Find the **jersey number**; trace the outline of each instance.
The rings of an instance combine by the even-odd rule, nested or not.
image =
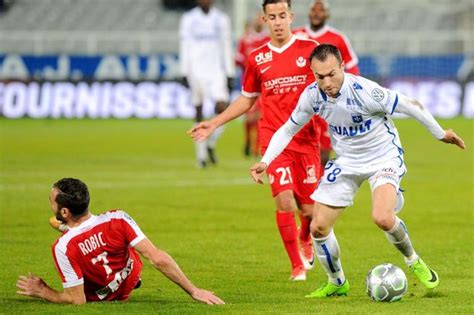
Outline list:
[[[335,182],[337,178],[336,178],[342,171],[342,169],[338,167],[337,167],[332,170],[332,171],[328,173],[326,178],[330,183]],[[333,162],[328,162],[325,167],[325,170],[329,170],[334,164]]]
[[[284,185],[289,184],[293,182],[292,179],[290,167],[286,167],[286,168],[281,167],[276,169],[276,173],[280,173],[281,174],[280,179],[280,185]]]
[[[96,257],[92,259],[91,260],[91,261],[94,265],[101,262],[105,270],[107,277],[112,273],[112,269],[110,268],[108,264],[109,262],[107,258],[108,253],[105,251],[104,251]]]

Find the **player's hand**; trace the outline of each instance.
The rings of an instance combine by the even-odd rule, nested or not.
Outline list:
[[[225,304],[225,302],[218,297],[212,292],[202,289],[197,288],[191,295],[192,298],[197,301],[210,305]]]
[[[206,140],[213,132],[216,128],[217,127],[210,122],[208,121],[203,121],[195,126],[186,133],[195,141],[201,142],[202,141]]]
[[[17,294],[34,297],[40,298],[42,290],[47,287],[47,284],[40,278],[33,274],[29,274],[26,276],[20,276],[18,280],[16,285],[19,290],[17,290]]]
[[[61,221],[57,220],[55,216],[53,216],[49,218],[49,223],[51,227],[57,230],[62,233],[63,233],[68,230],[68,226],[64,223]]]
[[[446,143],[453,144],[454,144],[461,148],[461,149],[465,149],[465,144],[463,140],[451,129],[449,129],[445,131],[446,133],[443,139],[440,140],[444,142]]]
[[[268,165],[267,167],[266,163],[261,162],[256,162],[250,169],[250,173],[252,178],[256,183],[263,184],[262,175],[263,177],[264,171],[267,169]]]

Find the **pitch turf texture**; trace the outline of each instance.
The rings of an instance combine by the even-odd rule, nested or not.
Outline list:
[[[461,119],[442,121],[442,126],[454,128],[466,141],[468,149],[464,151],[435,141],[423,126],[412,120],[396,121],[406,152],[405,158],[409,171],[403,182],[406,202],[401,217],[405,220],[417,251],[440,275],[441,285],[428,295],[404,265],[403,259],[371,221],[369,191],[366,182],[356,197],[355,205],[347,209],[336,226],[346,275],[351,285],[350,296],[320,300],[303,298],[326,280],[320,266],[310,272],[307,282],[289,282],[290,267],[275,225],[274,207],[268,187],[252,184],[247,171],[253,160],[242,157],[242,127],[239,121],[230,123],[218,146],[219,166],[203,170],[196,169],[192,142],[184,133],[193,124],[189,121],[169,120],[1,120],[0,124],[1,140],[0,180],[1,224],[0,313],[102,314],[153,313],[186,314],[219,313],[245,314],[272,313],[289,314],[368,313],[422,313],[431,314],[474,313],[473,278],[473,121]],[[42,277],[57,290],[62,286],[54,268],[50,247],[59,234],[48,226],[49,211],[48,194],[52,183],[62,177],[78,177],[89,185],[92,197],[91,208],[94,213],[115,208],[124,209],[134,217],[148,237],[159,247],[170,253],[195,284],[214,291],[228,303],[223,306],[211,307],[194,302],[189,296],[146,263],[142,274],[143,284],[126,303],[95,303],[79,307],[52,304],[39,300],[16,295],[15,285],[18,275],[33,272]],[[382,262],[390,262],[402,267],[407,274],[409,285],[408,293],[399,303],[371,303],[365,292],[365,278],[369,269]]]

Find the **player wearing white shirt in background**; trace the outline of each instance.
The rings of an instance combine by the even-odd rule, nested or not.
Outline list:
[[[353,197],[364,180],[368,180],[372,191],[372,216],[374,221],[385,233],[388,240],[404,255],[406,263],[418,279],[430,290],[440,284],[437,274],[421,260],[415,251],[404,223],[396,215],[403,205],[403,199],[399,188],[401,179],[406,171],[403,158],[403,152],[397,130],[390,116],[394,113],[402,113],[417,119],[439,140],[465,148],[464,142],[451,130],[443,130],[429,112],[417,101],[380,86],[376,83],[364,78],[344,73],[344,64],[336,47],[328,44],[323,44],[314,49],[310,57],[311,66],[317,81],[309,86],[301,95],[297,106],[287,122],[275,133],[263,158],[250,169],[253,179],[260,184],[263,172],[268,166],[283,150],[293,137],[316,113],[328,122],[331,139],[336,158],[327,164],[320,184],[311,197],[316,201],[311,226],[313,244],[319,260],[328,276],[328,282],[308,296],[320,298],[335,295],[347,295],[350,286],[345,277],[339,257],[339,246],[333,230],[334,224],[344,209],[352,204]]]
[[[229,102],[229,90],[232,80],[235,76],[235,67],[232,52],[231,26],[229,17],[218,9],[212,6],[213,0],[196,0],[197,6],[184,14],[180,24],[180,55],[181,71],[184,78],[184,84],[190,87],[192,101],[196,108],[196,123],[203,120],[202,107],[204,99],[208,98],[216,103],[215,113],[219,114],[226,108]],[[217,139],[224,129],[220,128],[216,130],[207,142],[196,143],[196,153],[198,161],[200,167],[206,167],[208,158],[213,165],[217,162],[214,150]]]

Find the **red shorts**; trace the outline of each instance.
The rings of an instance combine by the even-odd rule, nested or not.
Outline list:
[[[287,190],[291,190],[294,192],[295,198],[299,204],[314,204],[314,200],[309,197],[316,189],[320,176],[320,159],[319,155],[309,154],[305,154],[289,150],[284,150],[270,165],[266,171],[272,191],[272,196],[274,197],[283,191]]]
[[[142,267],[143,265],[140,258],[136,252],[131,247],[130,254],[134,262],[132,271],[127,277],[120,285],[116,291],[108,293],[104,298],[100,298],[96,292],[100,288],[89,286],[85,280],[84,285],[84,291],[86,296],[86,300],[91,302],[94,301],[126,301],[129,297],[140,279]]]

